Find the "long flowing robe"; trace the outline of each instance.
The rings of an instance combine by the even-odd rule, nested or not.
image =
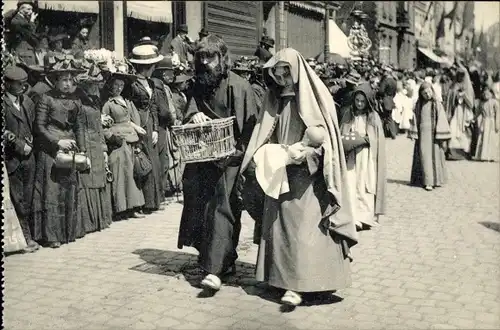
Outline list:
[[[462,67],[460,70],[464,77],[463,81],[455,83],[455,84],[448,93],[446,109],[451,131],[451,138],[448,145],[447,158],[451,160],[460,160],[468,158],[471,149],[472,139],[472,134],[471,123],[474,118],[473,110],[474,104],[474,90],[468,73],[466,69]],[[458,95],[463,92],[463,96]]]
[[[500,128],[500,113],[499,102],[494,98],[491,99],[480,104],[480,113],[477,119],[478,135],[474,159],[488,161],[499,161],[500,143],[500,137],[498,132]]]
[[[235,116],[234,134],[237,152],[225,166],[215,162],[193,163],[187,164],[184,170],[183,181],[184,204],[179,231],[178,248],[185,246],[195,247],[200,253],[198,260],[201,268],[211,274],[219,275],[234,264],[237,257],[236,249],[241,228],[241,219],[242,206],[236,186],[238,180],[241,161],[256,121],[257,110],[254,93],[249,82],[230,71],[228,77],[224,78],[213,96],[209,100],[197,94],[191,97],[185,119],[188,123],[194,114],[201,112],[213,119]]]
[[[357,148],[346,155],[347,171],[349,185],[355,189],[350,189],[350,195],[351,203],[354,207],[354,220],[360,228],[363,224],[370,227],[377,225],[376,221],[376,217],[385,213],[386,179],[387,177],[385,147],[385,140],[382,122],[378,114],[374,110],[373,106],[375,101],[372,90],[367,83],[357,87],[354,93],[363,93],[368,102],[370,109],[369,115],[364,115],[354,116],[352,110],[345,113],[341,121],[340,128],[342,133],[346,134],[352,131],[356,131],[362,136],[368,136],[370,145]]]
[[[446,119],[446,115],[440,102],[434,100],[426,102],[419,99],[416,105],[411,127],[408,133],[410,138],[415,140],[410,184],[417,186],[440,186],[446,183],[447,178],[446,173],[446,164],[444,142],[451,138],[450,127]]]
[[[264,99],[261,115],[245,155],[241,171],[245,173],[252,168],[253,157],[260,148],[270,143],[291,144],[300,141],[305,129],[312,126],[322,126],[326,131],[325,141],[319,149],[321,155],[309,155],[305,163],[298,165],[291,165],[286,168],[290,192],[280,195],[278,200],[265,195],[261,230],[257,233],[261,236],[254,239],[259,241],[259,251],[257,260],[256,275],[257,279],[276,287],[301,292],[311,292],[337,290],[350,285],[350,257],[349,248],[357,243],[357,236],[352,217],[352,210],[347,199],[346,169],[335,107],[329,91],[297,51],[289,48],[277,53],[265,66],[267,70],[278,62],[289,63],[294,83],[298,86],[298,95],[286,105],[272,88],[267,93]]]

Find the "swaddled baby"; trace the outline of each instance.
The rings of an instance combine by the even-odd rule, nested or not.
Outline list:
[[[325,139],[325,130],[320,126],[313,126],[307,128],[301,141],[292,145],[288,147],[288,155],[292,161],[297,160],[302,155],[304,151],[308,148],[314,149],[320,147],[324,143]]]
[[[304,161],[306,153],[310,151],[313,152],[324,143],[326,131],[321,127],[309,127],[305,132],[301,141],[290,146],[286,146],[278,144],[267,144],[258,149],[253,158],[256,165],[256,178],[265,194],[273,198],[278,199],[280,195],[289,192],[289,187],[286,166],[292,164],[300,164]]]

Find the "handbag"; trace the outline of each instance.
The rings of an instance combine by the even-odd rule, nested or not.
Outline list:
[[[152,170],[152,164],[145,153],[141,150],[136,150],[134,154],[134,166],[133,170],[134,174],[134,178],[139,181],[145,178]]]
[[[344,152],[347,153],[361,146],[368,144],[368,142],[366,138],[361,136],[357,131],[352,131],[341,135],[343,136],[342,137],[342,143],[344,148]]]
[[[66,151],[59,150],[56,155],[55,160],[55,167],[62,169],[73,169],[81,172],[86,170],[91,167],[90,159],[83,154],[76,151],[70,151],[64,152]]]
[[[114,180],[114,176],[113,174],[107,165],[106,164],[105,170],[106,172],[105,177],[106,175],[106,180],[108,183],[112,183]]]

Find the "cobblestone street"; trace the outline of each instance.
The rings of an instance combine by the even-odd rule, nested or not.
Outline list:
[[[253,279],[253,264],[256,258],[256,246],[252,244],[253,219],[244,215],[237,274],[213,297],[199,297],[200,289],[195,287],[201,278],[193,269],[196,259],[194,250],[176,248],[178,227],[182,205],[171,203],[163,213],[144,218],[114,223],[108,230],[88,235],[78,241],[55,250],[43,249],[34,254],[14,255],[4,258],[4,326],[6,330],[49,329],[63,330],[68,329],[138,329],[325,329],[500,329],[500,258],[499,163],[448,162],[449,184],[430,192],[408,185],[414,143],[401,136],[396,140],[387,140],[388,160],[388,211],[379,228],[361,233],[360,242],[353,250],[353,286],[325,299],[314,298],[292,311],[283,311],[279,303],[279,293],[266,288]]]

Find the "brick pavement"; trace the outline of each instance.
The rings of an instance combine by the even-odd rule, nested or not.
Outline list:
[[[256,258],[256,247],[251,243],[252,221],[247,215],[244,219],[237,276],[230,279],[228,285],[214,297],[198,297],[199,290],[193,286],[200,277],[192,267],[195,261],[194,250],[176,250],[177,229],[182,205],[173,204],[163,213],[146,218],[114,223],[111,228],[99,233],[95,233],[57,250],[43,249],[34,254],[9,256],[5,259],[4,324],[6,330],[49,329],[207,329],[333,329],[500,329],[500,266],[499,173],[498,163],[448,162],[450,184],[432,192],[408,186],[413,145],[402,136],[394,141],[388,140],[388,214],[381,219],[382,227],[362,233],[360,243],[354,248],[353,287],[339,292],[327,299],[313,301],[290,312],[282,310],[277,302],[279,294],[268,290],[253,279],[253,263]]]

